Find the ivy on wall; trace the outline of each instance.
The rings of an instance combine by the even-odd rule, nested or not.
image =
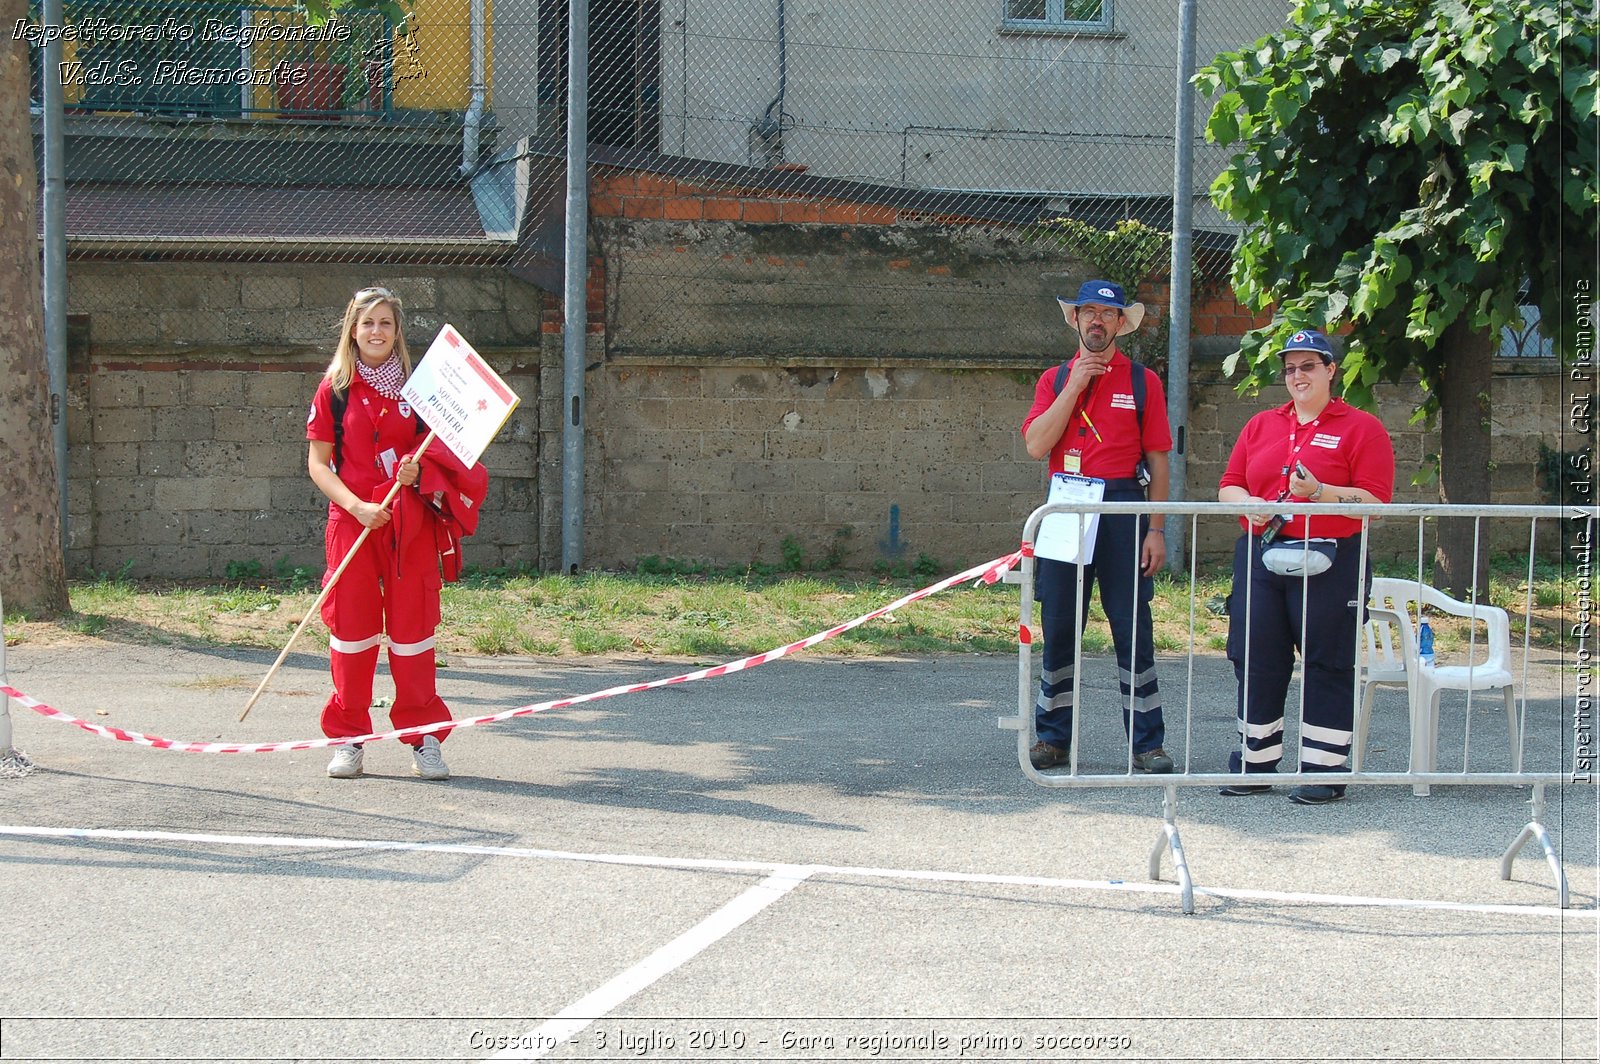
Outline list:
[[[1136,220],[1124,219],[1108,230],[1074,219],[1064,217],[1044,220],[1037,224],[1029,235],[1032,241],[1059,243],[1064,253],[1095,265],[1105,279],[1121,285],[1131,293],[1145,279],[1157,271],[1164,273],[1171,260],[1170,235]]]

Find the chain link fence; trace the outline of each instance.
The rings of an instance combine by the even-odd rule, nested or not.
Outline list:
[[[871,204],[898,226],[950,226],[989,253],[1026,259],[1062,293],[1089,275],[1105,276],[1162,303],[1170,253],[1179,25],[1177,4],[1079,0],[967,0],[934,8],[892,0],[847,5],[760,0],[598,1],[591,6],[589,122],[596,144],[696,161],[696,182],[771,189],[784,198]],[[1281,2],[1232,0],[1199,6],[1197,51],[1202,60],[1267,33],[1284,16]],[[654,294],[653,325],[673,335],[672,315],[704,314],[705,308],[686,291],[700,278],[675,263],[656,273],[649,263],[632,263],[634,306]],[[1198,134],[1206,110],[1197,107],[1195,190],[1211,282],[1224,272],[1229,231],[1203,194],[1225,159]],[[500,113],[515,133],[560,134],[565,104],[565,69],[543,65],[538,107]],[[1038,292],[1038,313],[1006,351],[1058,352],[1066,341],[1050,293]],[[1165,314],[1127,346],[1146,362],[1165,362]],[[805,287],[805,277],[773,275],[757,253],[750,256],[751,284]],[[560,24],[565,4],[543,3],[538,25]],[[731,225],[740,219],[688,218],[703,228],[679,234],[692,242],[708,225]],[[871,280],[857,280],[854,298],[870,298]]]
[[[527,231],[528,204],[559,193],[568,86],[567,0],[410,0],[399,23],[382,7],[344,6],[330,25],[311,25],[299,6],[158,0],[64,3],[61,24],[48,26],[36,0],[27,21],[5,29],[33,46],[33,110],[42,107],[46,40],[60,39],[59,79],[68,113],[66,164],[69,255],[98,258],[223,250],[237,262],[297,252],[306,260],[474,262],[504,258]],[[1171,222],[1179,3],[1173,0],[961,0],[932,10],[900,0],[829,3],[814,0],[590,0],[589,129],[595,156],[647,167],[651,156],[695,161],[698,181],[761,184],[787,199],[827,201],[866,196],[877,206],[993,227],[1132,288],[1165,273]],[[1200,134],[1208,107],[1196,106],[1193,190],[1200,278],[1214,289],[1223,278],[1231,228],[1203,195],[1227,157]],[[1223,0],[1196,5],[1198,62],[1271,32],[1287,12],[1282,0]],[[1549,355],[1532,322],[1521,334],[1507,330],[1501,353],[1512,358]],[[691,306],[674,290],[693,280],[677,273],[657,291],[663,312]],[[1060,343],[1059,330],[1041,316],[1038,346]],[[1143,337],[1146,356],[1158,362],[1164,334]]]
[[[240,541],[279,561],[311,561],[317,519],[296,454],[309,374],[320,371],[349,293],[375,281],[402,293],[414,348],[448,319],[534,396],[489,456],[507,526],[494,532],[501,562],[551,561],[562,459],[561,354],[569,12],[567,0],[433,0],[341,8],[329,25],[286,3],[63,2],[56,22],[36,2],[7,32],[31,46],[34,138],[43,158],[45,85],[61,85],[69,349],[95,349],[93,368],[68,382],[73,458],[71,568],[106,568],[153,541],[172,546],[148,565],[183,576],[226,570]],[[883,367],[992,368],[997,376],[918,394],[914,373],[899,383],[915,401],[980,402],[1072,349],[1055,300],[1092,276],[1114,279],[1155,310],[1123,348],[1162,373],[1168,349],[1180,13],[1179,0],[958,0],[934,7],[887,0],[588,0],[589,360],[612,363],[589,435],[597,483],[653,504],[651,532],[613,546],[613,558],[669,548],[675,528],[713,522],[727,500],[709,488],[696,504],[645,477],[665,457],[630,439],[640,387],[628,367],[700,367],[679,398],[699,402],[657,425],[669,435],[746,382],[738,366],[799,367],[764,384],[763,402],[821,394],[841,367],[862,376],[863,395],[884,395]],[[730,438],[679,442],[707,462],[759,459],[786,490],[749,503],[767,554],[790,515],[814,508],[806,528],[869,525],[831,494],[840,482],[879,502],[936,468],[989,460],[976,506],[998,513],[1035,488],[1033,467],[1015,456],[1010,397],[982,415],[1005,432],[922,457],[907,443],[887,488],[861,471],[792,472],[788,459],[838,460],[847,447],[826,433],[881,429],[869,413],[848,427],[817,415],[794,433],[781,408],[714,426]],[[1193,107],[1194,342],[1228,345],[1255,323],[1233,303],[1225,280],[1233,232],[1205,195],[1227,158],[1201,135],[1209,107]],[[1288,12],[1282,0],[1197,0],[1193,20],[1197,63],[1271,33]],[[176,517],[144,513],[149,485],[181,473]],[[265,428],[233,424],[242,408],[273,411]],[[587,500],[614,529],[644,511],[610,514]],[[898,546],[893,515],[874,539]]]
[[[380,9],[349,6],[331,24],[311,25],[297,6],[152,0],[122,3],[69,3],[59,24],[46,23],[39,3],[30,5],[31,25],[6,28],[30,39],[36,132],[46,77],[59,81],[65,113],[64,170],[68,256],[73,259],[209,256],[243,262],[292,256],[301,261],[468,261],[491,243],[462,171],[462,116],[469,103],[466,29],[453,10],[447,22],[419,3],[420,18],[400,28]],[[52,36],[60,42],[61,56],[48,71],[43,46]]]
[[[7,27],[33,44],[35,114],[46,76],[60,78],[68,113],[66,169],[70,254],[145,256],[154,248],[233,241],[231,255],[249,258],[251,241],[298,242],[324,261],[367,260],[382,243],[438,261],[468,261],[515,237],[527,193],[513,164],[535,158],[535,183],[549,185],[566,129],[568,8],[566,0],[412,0],[398,26],[380,8],[345,7],[332,24],[314,27],[294,5],[137,0],[123,3],[65,3],[60,26],[47,26],[36,2],[28,26]],[[932,9],[898,0],[849,4],[779,0],[590,0],[588,85],[590,142],[642,165],[651,154],[696,161],[698,180],[764,184],[791,199],[837,200],[869,190],[874,204],[1003,226],[1132,286],[1163,269],[1161,237],[1170,230],[1178,4],[1109,0],[964,0]],[[1198,7],[1200,61],[1271,30],[1285,10],[1280,0],[1230,0]],[[1224,232],[1200,195],[1224,160],[1198,137],[1196,187],[1202,230]],[[47,74],[41,46],[51,33],[61,38],[60,66]]]
[[[841,526],[893,553],[904,520],[943,545],[967,533],[955,510],[991,513],[997,539],[1005,511],[1037,490],[1011,427],[1040,367],[1069,354],[1073,342],[1054,301],[1092,276],[1115,279],[1154,310],[1123,349],[1163,373],[1172,326],[1169,284],[1182,12],[1191,12],[1197,63],[1271,33],[1288,12],[1278,0],[959,0],[932,8],[894,0],[588,0],[586,70],[589,218],[586,363],[610,368],[593,382],[587,505],[613,559],[675,548],[677,529],[723,523],[733,530],[708,555],[772,554],[787,522],[820,542]],[[62,1],[59,16],[36,3],[5,32],[30,47],[35,145],[43,158],[45,86],[60,86],[65,144],[59,182],[66,238],[66,337],[68,433],[69,567],[78,572],[118,568],[128,557],[173,576],[224,572],[264,555],[272,566],[314,565],[319,502],[303,483],[300,419],[350,292],[377,281],[402,293],[414,342],[451,320],[531,397],[489,456],[496,480],[490,562],[552,564],[568,414],[553,368],[562,362],[569,26],[568,0],[426,0],[342,7],[329,25],[284,2]],[[1194,105],[1192,339],[1197,358],[1220,358],[1257,320],[1234,304],[1225,280],[1233,232],[1205,196],[1226,155],[1203,140],[1204,99]],[[852,453],[887,417],[938,433],[939,451],[896,437],[879,439],[883,470],[853,466]],[[894,395],[910,404],[810,412],[844,372],[850,398]],[[1198,440],[1188,476],[1208,485],[1217,441]],[[945,430],[975,403],[988,435],[964,440]],[[1502,353],[1545,354],[1532,320]],[[1224,432],[1233,407],[1192,431]],[[725,492],[733,475],[750,478],[742,501]],[[989,462],[965,481],[937,471]],[[941,384],[918,383],[921,366],[939,369]]]

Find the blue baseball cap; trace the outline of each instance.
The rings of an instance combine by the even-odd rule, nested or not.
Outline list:
[[[1123,312],[1123,320],[1117,332],[1118,336],[1129,334],[1138,329],[1145,314],[1143,303],[1127,301],[1123,287],[1107,280],[1090,280],[1082,283],[1075,300],[1057,297],[1068,326],[1077,328],[1077,308],[1085,303],[1115,308]]]
[[[1318,330],[1308,329],[1295,332],[1280,350],[1278,357],[1282,358],[1291,352],[1298,351],[1311,352],[1319,355],[1324,363],[1336,363],[1339,358],[1327,336]]]

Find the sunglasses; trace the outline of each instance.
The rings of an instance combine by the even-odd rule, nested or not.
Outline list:
[[[1281,376],[1285,381],[1296,375],[1310,375],[1316,370],[1332,364],[1325,360],[1319,360],[1292,364],[1284,363],[1281,372]]]

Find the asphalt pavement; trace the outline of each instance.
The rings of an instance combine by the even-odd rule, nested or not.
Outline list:
[[[1553,787],[1545,820],[1570,882],[1571,909],[1558,909],[1550,870],[1535,846],[1501,880],[1498,858],[1530,817],[1526,787],[1361,788],[1336,806],[1299,808],[1277,793],[1244,799],[1180,787],[1176,820],[1198,892],[1195,915],[1183,914],[1169,860],[1152,882],[1148,859],[1163,830],[1161,790],[1040,788],[1019,769],[1016,735],[995,725],[1018,708],[1017,658],[998,655],[858,660],[798,656],[735,674],[455,731],[443,748],[454,776],[439,784],[413,778],[407,749],[391,741],[368,745],[364,778],[327,779],[328,750],[244,755],[178,753],[106,740],[12,705],[16,743],[37,766],[25,779],[0,779],[0,871],[10,914],[0,986],[0,1060],[984,1060],[1594,1060],[1597,1055],[1597,806],[1594,786]],[[245,723],[235,720],[274,654],[94,643],[68,648],[11,647],[6,662],[13,687],[87,721],[175,739],[253,742],[313,738],[327,680],[319,654],[294,653]],[[694,662],[562,661],[454,656],[440,672],[441,692],[461,717],[682,673]],[[1223,660],[1160,660],[1171,751],[1195,771],[1217,770],[1232,739],[1232,678]],[[1531,765],[1570,754],[1571,674],[1546,656],[1530,670]],[[1120,771],[1111,663],[1089,663],[1081,761],[1088,771]],[[1373,764],[1391,763],[1406,748],[1403,694],[1386,692],[1373,725]],[[1493,698],[1473,708],[1473,750],[1493,759],[1505,720]]]

